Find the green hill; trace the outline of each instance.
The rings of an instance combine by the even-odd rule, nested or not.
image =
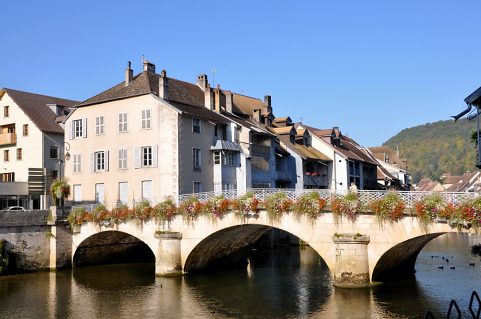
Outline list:
[[[465,119],[461,119],[455,123],[453,120],[435,122],[414,127],[403,130],[383,144],[389,146],[393,149],[399,148],[401,158],[407,159],[408,171],[411,174],[413,183],[417,183],[422,178],[426,177],[438,180],[442,174],[448,172],[454,175],[460,175],[466,172],[476,170],[476,146],[471,140],[471,135],[476,129],[476,121],[469,122]]]

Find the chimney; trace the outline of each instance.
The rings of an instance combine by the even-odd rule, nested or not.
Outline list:
[[[264,106],[265,106],[268,113],[271,113],[272,112],[271,97],[270,95],[265,95],[264,98]]]
[[[131,61],[128,61],[128,66],[126,70],[125,71],[125,86],[128,86],[131,82],[133,79],[133,70],[131,68]]]
[[[208,79],[206,74],[199,74],[197,78],[197,85],[201,87],[201,89],[205,91],[208,85]]]
[[[144,60],[143,65],[143,70],[146,71],[150,72],[155,73],[155,64],[151,63],[146,60]]]
[[[205,98],[204,103],[204,105],[207,109],[212,110],[213,108],[214,102],[214,98],[212,90],[209,83],[208,82],[205,90],[204,93]]]
[[[229,91],[227,91],[225,92],[226,96],[226,111],[232,113],[233,99],[233,94]]]
[[[221,94],[220,85],[216,85],[218,86],[213,90],[214,92],[214,111],[218,113],[220,113],[221,107]]]
[[[168,93],[168,79],[166,74],[166,70],[162,70],[160,74],[159,81],[159,98],[166,100],[169,98]]]

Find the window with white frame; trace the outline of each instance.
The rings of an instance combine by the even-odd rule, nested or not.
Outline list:
[[[118,152],[118,168],[121,169],[127,169],[127,149],[119,149]]]
[[[105,152],[103,151],[99,151],[101,152],[95,152],[95,171],[101,171],[105,170]]]
[[[202,192],[202,183],[197,181],[194,181],[193,184],[193,193],[198,193]]]
[[[100,116],[96,117],[96,135],[100,135],[104,134],[104,116]]]
[[[91,172],[104,171],[108,171],[109,169],[109,152],[107,151],[96,151],[98,152],[91,153],[90,156],[90,170]]]
[[[200,171],[201,169],[201,150],[197,148],[194,148],[193,151],[193,164],[194,170]]]
[[[151,109],[145,109],[147,110],[142,110],[142,129],[151,129]]]
[[[127,113],[119,113],[118,118],[119,132],[127,132]]]
[[[80,184],[75,184],[77,185],[73,185],[73,201],[76,202],[81,202],[82,200],[82,188]]]
[[[58,159],[59,157],[59,148],[56,146],[50,146],[50,159]]]
[[[158,163],[157,155],[158,151],[158,145],[153,145],[149,146],[137,147],[134,150],[134,168],[151,167],[157,167]]]
[[[85,119],[80,119],[76,120],[73,120],[72,123],[72,128],[73,138],[81,138],[86,136],[86,134],[84,133],[86,129],[86,127],[84,127],[86,123]]]
[[[200,133],[201,131],[201,120],[197,118],[192,118],[192,131],[196,133]]]
[[[221,157],[220,152],[216,151],[215,151],[213,155],[214,157],[214,164],[220,164],[221,162]]]
[[[73,157],[73,172],[76,173],[80,173],[81,171],[81,154],[74,154]]]
[[[151,146],[146,146],[141,148],[142,166],[145,167],[151,167],[153,163],[152,148]]]

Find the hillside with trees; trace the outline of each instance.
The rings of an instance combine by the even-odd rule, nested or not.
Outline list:
[[[426,124],[402,130],[398,134],[386,141],[383,145],[389,146],[393,149],[399,149],[401,158],[407,159],[408,171],[411,174],[413,183],[417,183],[422,178],[427,177],[438,181],[443,173],[450,173],[453,175],[459,175],[476,170],[476,145],[471,139],[472,134],[476,131],[476,121],[469,122],[465,119],[461,119],[455,123],[453,120],[441,121]]]

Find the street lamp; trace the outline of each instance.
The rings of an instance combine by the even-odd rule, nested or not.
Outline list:
[[[65,161],[69,161],[71,156],[69,152],[71,146],[70,145],[68,142],[63,142],[63,144],[65,151],[63,157],[61,152],[60,157],[61,155],[61,157],[59,161],[59,179],[62,180],[63,180],[62,173],[62,167],[65,163]]]

